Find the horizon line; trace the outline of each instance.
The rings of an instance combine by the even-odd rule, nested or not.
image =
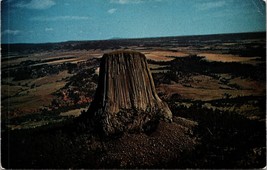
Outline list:
[[[182,35],[165,36],[153,37],[132,37],[128,38],[120,37],[113,37],[106,39],[95,39],[89,40],[91,39],[85,40],[68,40],[64,41],[46,42],[36,42],[29,43],[25,42],[11,43],[2,43],[1,41],[1,45],[12,45],[29,44],[54,44],[59,43],[76,42],[81,42],[98,41],[109,41],[120,40],[137,39],[144,39],[163,38],[180,37],[184,37],[201,36],[209,36],[216,35],[239,34],[257,33],[265,33],[266,35],[266,29],[265,31],[261,31],[247,32],[237,32],[223,33],[205,34],[200,34]]]

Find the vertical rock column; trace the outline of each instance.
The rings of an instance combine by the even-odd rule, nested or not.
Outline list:
[[[127,131],[143,131],[145,127],[149,124],[157,123],[161,119],[169,121],[172,121],[172,114],[166,103],[164,102],[158,97],[150,70],[147,63],[146,57],[142,53],[127,51],[118,51],[109,53],[103,55],[100,66],[99,82],[98,85],[94,100],[87,112],[82,115],[85,119],[91,119],[91,121],[107,135],[119,133]]]

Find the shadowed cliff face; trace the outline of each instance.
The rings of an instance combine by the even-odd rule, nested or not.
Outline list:
[[[162,119],[170,121],[172,120],[172,114],[167,105],[167,104],[161,101],[156,92],[153,80],[147,63],[146,58],[143,54],[136,52],[117,51],[112,53],[104,54],[101,61],[98,87],[95,96],[95,98],[86,114],[91,119],[93,120],[94,124],[101,128],[106,135],[130,131],[139,131],[148,130],[152,128],[151,126],[156,126],[159,119]]]

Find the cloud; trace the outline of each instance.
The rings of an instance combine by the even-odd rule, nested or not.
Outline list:
[[[144,0],[110,0],[111,3],[124,4],[138,4],[144,2]]]
[[[110,8],[107,12],[110,14],[112,14],[116,12],[118,10],[114,8],[111,9]]]
[[[34,17],[29,20],[36,21],[66,21],[81,20],[87,20],[90,18],[86,16],[56,16],[54,17]]]
[[[137,4],[149,2],[161,2],[164,0],[109,0],[110,3],[114,3],[123,5],[126,4]]]
[[[53,31],[53,28],[45,28],[45,30],[46,32]]]
[[[210,2],[199,4],[196,6],[199,10],[207,10],[215,8],[219,8],[222,7],[226,5],[226,2],[224,1],[217,1],[213,2]]]
[[[15,0],[6,0],[7,3],[11,3]]]
[[[0,34],[5,35],[16,35],[20,33],[22,31],[18,30],[12,30],[6,29],[8,30],[5,30]]]
[[[13,6],[20,8],[35,9],[40,10],[47,9],[55,5],[56,3],[52,0],[32,0],[28,2],[23,1],[16,4]]]

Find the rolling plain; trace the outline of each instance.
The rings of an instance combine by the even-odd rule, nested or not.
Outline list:
[[[256,33],[224,34],[216,35],[130,39],[122,39],[95,41],[71,41],[59,43],[35,44],[2,44],[1,73],[1,104],[2,146],[3,154],[7,157],[2,159],[7,168],[45,168],[70,168],[82,168],[86,167],[101,168],[111,167],[130,168],[178,168],[263,168],[266,164],[266,123],[266,32]],[[168,104],[173,114],[176,124],[172,126],[161,122],[162,126],[152,136],[145,134],[127,134],[120,138],[103,141],[95,137],[78,134],[65,134],[61,132],[50,134],[51,128],[70,122],[86,111],[93,99],[98,82],[100,60],[103,54],[116,50],[131,50],[143,53],[147,59],[159,97]],[[43,136],[26,138],[28,134],[38,135],[39,131],[45,131]],[[148,155],[141,159],[135,159],[135,155],[143,152]],[[164,159],[159,158],[160,153],[164,155]],[[184,119],[187,124],[180,126]],[[157,149],[153,153],[153,143]],[[124,154],[131,148],[136,149]],[[58,162],[52,161],[57,156]],[[176,133],[168,134],[168,130]],[[142,152],[142,144],[146,150]],[[175,150],[171,150],[172,146],[176,146]],[[42,144],[53,145],[49,147]],[[32,149],[26,150],[32,145]],[[112,151],[106,148],[114,148]],[[74,159],[78,161],[68,161]],[[63,142],[64,146],[59,145]],[[66,151],[65,147],[70,149]]]

